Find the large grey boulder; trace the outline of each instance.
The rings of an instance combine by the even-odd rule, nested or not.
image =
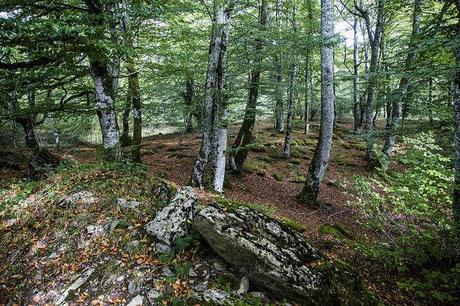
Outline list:
[[[157,243],[156,246],[157,252],[165,252],[169,250],[174,246],[174,242],[178,239],[186,236],[191,223],[196,213],[197,196],[193,191],[193,187],[186,186],[179,189],[174,197],[169,204],[157,212],[154,219],[147,224],[145,228],[148,234],[152,235],[156,239]]]
[[[316,250],[299,235],[286,226],[266,216],[248,208],[241,208],[231,211],[214,204],[199,211],[192,224],[216,253],[230,264],[247,271],[251,284],[268,292],[278,296],[299,301],[303,304],[315,304],[324,303],[328,305],[348,304],[349,298],[344,299],[339,296],[342,291],[342,278],[335,274],[337,269]],[[359,300],[354,303],[360,304]]]

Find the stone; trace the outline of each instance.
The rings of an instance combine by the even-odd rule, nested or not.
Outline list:
[[[338,280],[335,267],[319,252],[315,249],[301,236],[285,225],[252,209],[243,207],[232,210],[213,203],[199,211],[194,220],[193,225],[214,251],[227,262],[233,266],[247,271],[247,276],[253,286],[276,294],[281,297],[302,302],[308,301],[312,304],[322,303],[327,304],[341,304],[339,296],[343,291],[349,294],[345,299],[357,299],[360,295],[354,291],[357,287],[353,277],[349,282],[347,278]],[[352,289],[344,289],[348,284]]]
[[[153,236],[158,242],[171,248],[177,239],[185,237],[188,233],[189,226],[196,212],[196,207],[197,197],[192,188],[187,186],[179,189],[171,202],[157,213],[154,219],[147,224],[145,228],[147,233]]]
[[[104,231],[104,227],[101,225],[88,225],[86,229],[88,234],[93,235],[93,234],[97,235],[103,233]]]
[[[255,298],[262,300],[266,299],[265,298],[265,296],[263,292],[250,292],[250,295],[254,297]]]
[[[90,268],[83,272],[58,298],[55,303],[56,305],[60,305],[64,304],[65,301],[70,293],[75,291],[88,281],[88,280],[94,272],[95,270],[94,268]]]
[[[81,191],[72,194],[66,195],[62,197],[57,201],[57,205],[62,208],[73,208],[77,206],[75,205],[85,205],[87,206],[93,204],[96,200],[92,192],[86,191]]]
[[[138,295],[134,297],[127,305],[128,306],[140,306],[144,305],[144,297],[140,295]]]
[[[214,305],[224,305],[228,304],[229,296],[227,292],[213,288],[204,291],[202,295],[202,299],[208,303],[212,303]]]
[[[122,198],[117,198],[116,200],[116,204],[121,207],[124,208],[128,209],[132,209],[138,211],[138,209],[140,205],[140,203],[136,201],[132,201],[126,200]]]
[[[193,266],[192,268],[191,266],[188,273],[189,277],[197,277],[198,275],[194,270]]]
[[[238,291],[237,289],[237,294],[242,295],[248,292],[249,288],[249,278],[247,276],[243,276],[241,279],[239,287]]]
[[[174,276],[174,274],[169,266],[164,266],[162,269],[162,275],[168,277]]]
[[[156,301],[158,299],[163,295],[159,290],[155,289],[151,289],[147,294],[147,298],[151,304],[155,305],[154,304]]]
[[[166,244],[162,243],[155,243],[154,246],[155,252],[160,254],[165,253],[167,253],[171,251],[172,250],[170,246]]]

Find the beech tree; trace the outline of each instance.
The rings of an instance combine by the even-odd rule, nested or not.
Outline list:
[[[253,140],[253,131],[256,118],[256,113],[257,101],[259,93],[259,85],[261,72],[263,40],[257,37],[255,44],[255,51],[256,53],[254,62],[254,66],[250,69],[248,77],[249,83],[248,97],[244,115],[244,119],[240,129],[232,147],[232,152],[229,157],[232,169],[236,172],[240,171],[242,166],[248,155],[248,150],[247,146],[250,145]],[[260,31],[264,31],[268,17],[268,13],[267,0],[261,0],[259,11],[259,27]]]
[[[231,16],[237,0],[215,0],[213,12],[213,25],[212,34],[209,51],[209,55],[205,89],[205,96],[203,104],[203,121],[202,125],[203,133],[200,151],[194,166],[192,174],[191,183],[196,186],[203,187],[204,183],[203,179],[206,167],[209,161],[211,162],[212,174],[212,186],[215,191],[222,192],[225,174],[225,152],[227,145],[227,95],[225,91],[226,87],[226,72],[228,45],[228,41],[230,32]]]
[[[321,113],[320,130],[314,156],[308,170],[304,187],[301,194],[299,196],[299,200],[303,203],[314,206],[319,206],[319,197],[320,185],[329,162],[334,121],[334,62],[334,51],[333,47],[334,27],[333,0],[321,0],[321,34],[322,38],[321,55]]]

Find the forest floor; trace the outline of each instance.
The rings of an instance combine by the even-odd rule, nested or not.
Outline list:
[[[339,258],[353,263],[365,278],[368,286],[386,303],[402,305],[414,303],[410,298],[401,294],[397,286],[398,276],[390,274],[366,261],[356,258],[349,243],[330,234],[332,229],[351,233],[350,238],[354,241],[358,240],[373,241],[376,233],[361,225],[364,221],[359,209],[353,206],[354,196],[354,187],[353,180],[355,176],[371,177],[374,172],[367,170],[364,150],[366,142],[352,134],[352,123],[339,123],[334,133],[330,162],[321,189],[320,196],[324,209],[314,209],[299,203],[296,199],[303,187],[307,170],[313,156],[317,141],[319,126],[318,122],[313,122],[306,136],[301,121],[295,121],[292,133],[291,158],[283,158],[284,133],[277,133],[271,124],[262,122],[256,125],[254,133],[256,145],[250,152],[244,166],[244,173],[240,175],[228,174],[224,186],[224,197],[232,201],[262,205],[268,207],[272,215],[287,220],[299,229],[312,241],[332,258]],[[143,162],[149,167],[151,174],[164,178],[180,186],[189,184],[192,169],[200,147],[201,133],[193,132],[186,134],[163,134],[145,138],[142,145]],[[70,154],[82,162],[94,162],[96,155],[93,148],[78,147]],[[229,147],[238,133],[238,126],[232,126],[229,131]],[[393,168],[401,165],[393,164]]]
[[[399,290],[397,283],[402,275],[391,273],[353,251],[355,244],[378,240],[377,234],[363,225],[366,221],[359,208],[354,205],[354,176],[372,177],[372,172],[368,171],[364,158],[364,141],[351,133],[351,124],[339,123],[334,135],[331,159],[321,190],[320,198],[325,206],[321,209],[313,209],[297,202],[296,197],[302,190],[306,171],[314,153],[318,131],[318,124],[312,124],[310,132],[306,136],[300,123],[294,125],[292,136],[292,153],[290,158],[283,158],[282,153],[284,134],[276,133],[270,124],[262,123],[257,125],[254,134],[257,145],[251,150],[242,175],[227,174],[224,190],[225,201],[254,204],[268,208],[270,214],[289,223],[294,227],[302,231],[307,238],[331,258],[340,259],[353,265],[363,277],[368,288],[377,295],[384,304],[393,305],[412,305],[420,303]],[[188,185],[192,168],[199,149],[201,135],[197,132],[186,134],[174,134],[158,135],[145,138],[142,145],[143,161],[148,167],[151,175],[161,177],[180,186]],[[80,145],[75,147],[61,149],[60,155],[86,163],[97,162],[97,147]],[[2,181],[22,176],[25,172],[23,166],[21,171],[2,171]],[[233,126],[230,130],[229,146],[239,130]],[[201,197],[219,197],[204,192],[199,192]],[[402,166],[393,163],[393,168]],[[86,181],[92,179],[85,176]]]

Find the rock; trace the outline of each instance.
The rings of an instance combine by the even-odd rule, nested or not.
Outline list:
[[[117,198],[116,200],[116,204],[123,208],[132,209],[138,211],[138,209],[140,205],[140,203],[136,201],[129,201],[122,198]]]
[[[101,225],[88,225],[86,229],[88,234],[92,235],[95,234],[97,235],[103,233],[104,231],[104,227]]]
[[[155,305],[156,300],[160,298],[163,295],[159,290],[155,289],[151,289],[147,294],[147,299],[148,299],[150,304]]]
[[[212,303],[214,305],[224,305],[228,304],[229,295],[227,292],[213,288],[204,291],[202,295],[202,299],[208,303]]]
[[[126,246],[126,251],[131,254],[135,253],[136,251],[140,249],[140,241],[138,240],[132,240],[134,241],[130,241]]]
[[[163,243],[155,243],[154,245],[154,249],[156,253],[167,253],[171,251],[172,250],[170,246]]]
[[[200,292],[204,292],[208,287],[208,281],[206,280],[202,282],[201,282],[194,286],[194,290]]]
[[[226,270],[225,263],[224,263],[219,260],[215,260],[217,261],[214,261],[212,265],[214,269],[218,272],[225,272]]]
[[[238,291],[237,289],[237,294],[242,295],[248,292],[249,288],[249,278],[247,276],[243,276],[241,279],[239,287]]]
[[[95,271],[94,268],[89,268],[78,277],[58,298],[55,303],[57,305],[62,305],[65,301],[70,293],[77,290],[79,288],[84,284],[86,283],[93,273]]]
[[[250,292],[250,295],[254,297],[255,298],[262,300],[266,299],[265,298],[265,297],[264,293],[260,292]]]
[[[72,208],[76,206],[77,204],[84,205],[89,205],[95,203],[95,199],[92,192],[86,191],[81,191],[68,195],[66,195],[62,197],[57,201],[57,205],[62,208]]]
[[[187,235],[189,226],[195,214],[197,197],[192,188],[187,186],[180,188],[171,202],[157,213],[154,219],[146,225],[146,229],[147,233],[155,237],[155,239],[163,245],[170,247],[174,247],[174,242],[179,238],[185,237]],[[157,251],[163,251],[161,249]]]
[[[174,274],[169,266],[164,266],[162,269],[162,275],[168,277],[174,276]]]
[[[144,305],[144,297],[140,295],[138,295],[134,297],[127,305],[128,306],[140,306]]]
[[[189,277],[197,277],[198,275],[194,270],[194,268],[192,267],[190,268],[188,273]]]
[[[299,235],[285,225],[249,208],[241,208],[231,211],[214,203],[202,209],[195,218],[193,225],[216,253],[230,264],[248,271],[248,278],[254,286],[276,294],[282,297],[302,302],[309,301],[313,304],[321,303],[328,304],[341,304],[339,296],[344,290],[349,295],[345,299],[355,299],[360,295],[352,290],[357,289],[354,277],[350,280],[346,278],[338,280],[335,267]],[[343,289],[349,284],[353,289]]]

